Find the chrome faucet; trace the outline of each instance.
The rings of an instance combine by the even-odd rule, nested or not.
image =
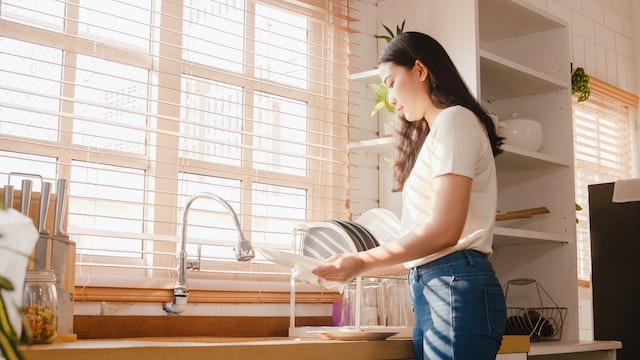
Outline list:
[[[176,314],[182,312],[186,306],[187,302],[188,290],[186,283],[187,279],[187,270],[198,270],[200,267],[200,249],[198,249],[198,261],[188,261],[186,252],[187,242],[188,214],[192,204],[196,199],[203,198],[214,200],[222,204],[231,216],[238,232],[238,240],[234,249],[235,254],[237,261],[247,261],[252,259],[255,255],[251,242],[244,237],[237,214],[230,205],[230,204],[219,196],[208,192],[202,192],[194,195],[188,200],[185,206],[182,222],[181,247],[178,256],[178,276],[177,281],[174,287],[174,302],[165,303],[163,307],[166,312],[172,314]]]

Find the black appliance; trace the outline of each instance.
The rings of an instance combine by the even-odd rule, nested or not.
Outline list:
[[[638,338],[640,331],[640,260],[640,201],[613,203],[612,199],[615,183],[588,185],[591,246],[594,336],[594,340],[622,340],[622,349],[617,349],[617,360],[633,360],[640,359],[640,342]]]

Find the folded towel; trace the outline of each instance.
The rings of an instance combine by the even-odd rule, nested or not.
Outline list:
[[[616,181],[614,185],[614,190],[612,200],[612,202],[617,203],[637,201],[640,201],[640,178],[635,178],[633,179],[625,179]]]

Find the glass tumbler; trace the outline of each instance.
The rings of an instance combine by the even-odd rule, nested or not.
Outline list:
[[[356,298],[356,282],[351,282],[345,285],[343,292],[343,297],[341,307],[340,326],[355,326],[355,320]]]
[[[387,313],[386,326],[397,326],[404,327],[408,326],[408,318],[407,313],[409,304],[408,303],[408,293],[406,284],[396,283],[391,283],[387,285],[387,294],[386,298],[387,302],[386,311]]]

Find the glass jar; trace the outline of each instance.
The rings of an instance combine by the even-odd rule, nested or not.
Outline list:
[[[27,332],[22,332],[27,336],[23,336],[23,341],[36,344],[52,343],[56,336],[56,318],[57,304],[56,277],[54,272],[50,270],[28,270],[25,279],[23,297],[23,311],[30,326],[31,334],[30,338]]]

